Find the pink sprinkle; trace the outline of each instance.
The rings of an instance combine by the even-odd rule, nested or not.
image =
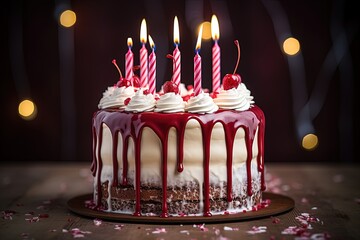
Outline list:
[[[253,226],[251,230],[246,232],[250,234],[255,234],[262,233],[266,232],[267,228],[266,226],[262,226],[256,227],[258,226]]]
[[[95,226],[100,226],[102,224],[102,220],[100,219],[94,219],[93,221]]]
[[[238,228],[234,228],[226,226],[224,226],[224,230],[227,231],[237,231],[240,229]]]
[[[85,234],[91,234],[91,232],[89,231],[82,231],[78,228],[73,228],[72,230],[71,228],[71,233],[74,239],[75,238],[85,237]]]
[[[12,210],[5,210],[1,212],[2,216],[3,219],[6,220],[12,220],[12,217],[16,212]]]
[[[280,219],[275,217],[271,217],[272,219],[272,223],[278,224],[279,222],[280,224]]]
[[[167,232],[165,228],[156,228],[156,230],[151,233],[155,234],[166,233]]]
[[[207,232],[208,230],[209,229],[205,227],[205,223],[201,224],[198,225],[194,224],[193,227],[197,227],[198,228],[202,231]]]
[[[188,235],[191,233],[187,230],[181,230],[180,233]]]
[[[120,224],[116,224],[114,228],[116,230],[120,230],[125,226],[122,224],[118,225]]]

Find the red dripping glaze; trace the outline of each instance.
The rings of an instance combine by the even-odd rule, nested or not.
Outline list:
[[[98,151],[93,150],[93,160],[92,167],[94,177],[97,170],[97,186],[98,198],[97,205],[100,206],[101,200],[101,179],[102,162],[100,153],[102,141],[102,125],[106,124],[109,128],[113,137],[113,187],[118,184],[117,144],[118,134],[121,134],[123,142],[123,153],[122,158],[123,166],[122,184],[126,186],[127,182],[128,161],[127,157],[128,141],[130,137],[134,140],[135,148],[135,207],[134,216],[141,216],[140,199],[140,189],[141,163],[140,159],[141,153],[141,137],[143,128],[148,127],[152,129],[160,139],[162,146],[162,187],[163,191],[162,202],[162,212],[160,217],[168,217],[167,200],[167,153],[168,133],[173,126],[176,129],[178,138],[177,161],[177,171],[182,172],[184,168],[183,164],[184,138],[186,124],[190,119],[194,119],[198,121],[202,129],[204,158],[203,211],[203,216],[211,216],[209,195],[210,181],[209,171],[210,161],[210,147],[211,133],[215,123],[220,122],[224,128],[227,150],[227,198],[228,202],[232,202],[232,157],[235,135],[238,128],[243,128],[245,132],[245,141],[248,154],[246,162],[247,177],[248,181],[247,186],[247,192],[250,197],[252,195],[251,172],[252,147],[257,128],[258,126],[258,155],[257,160],[258,166],[258,170],[261,174],[261,190],[265,190],[264,175],[264,138],[265,118],[261,109],[256,106],[252,106],[249,110],[240,112],[220,110],[215,113],[202,115],[187,113],[171,113],[167,114],[165,119],[163,113],[150,112],[138,113],[133,113],[112,109],[98,111],[94,114],[93,123],[93,149],[97,146]],[[98,164],[96,164],[96,158],[98,158]]]

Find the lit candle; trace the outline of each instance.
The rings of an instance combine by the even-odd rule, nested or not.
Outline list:
[[[203,24],[201,24],[198,36],[195,51],[196,49],[196,53],[194,59],[194,90],[195,96],[196,96],[201,93],[201,83],[202,79],[201,72],[202,71],[201,66],[201,57],[199,54],[199,53],[201,46],[201,41],[203,28]]]
[[[146,48],[145,45],[147,41],[147,34],[146,23],[145,19],[143,19],[141,24],[140,35],[140,41],[142,45],[142,46],[140,50],[140,86],[141,88],[145,88],[147,86],[148,82],[148,53]]]
[[[212,49],[212,90],[215,94],[215,92],[219,92],[220,86],[220,74],[221,76],[220,69],[220,48],[218,44],[219,36],[220,36],[218,18],[214,15],[213,14],[211,21],[211,28],[212,38],[214,41],[214,45]]]
[[[125,78],[129,80],[131,80],[133,76],[133,61],[134,55],[131,49],[133,45],[132,37],[127,39],[128,51],[125,56],[125,66],[126,74]]]
[[[178,46],[180,42],[178,18],[175,15],[174,22],[174,28],[173,33],[175,48],[173,52],[173,59],[174,57],[173,64],[173,80],[179,87],[181,80],[181,54],[179,49]]]
[[[149,40],[150,46],[152,49],[152,51],[149,57],[149,93],[153,94],[153,96],[156,92],[156,60],[155,49],[155,45],[153,40],[150,35],[148,36]]]

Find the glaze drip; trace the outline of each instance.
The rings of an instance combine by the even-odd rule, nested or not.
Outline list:
[[[251,171],[252,147],[257,128],[258,130],[258,154],[257,158],[258,170],[261,174],[261,190],[265,190],[264,173],[264,138],[265,118],[261,109],[255,105],[248,110],[240,112],[231,110],[220,110],[211,114],[175,113],[167,113],[165,116],[163,113],[151,112],[135,113],[112,109],[108,109],[99,111],[94,114],[93,123],[93,162],[91,168],[93,175],[97,177],[97,206],[100,207],[101,203],[101,181],[102,161],[100,152],[102,143],[102,135],[103,123],[109,127],[112,137],[113,146],[112,150],[113,166],[113,179],[112,186],[118,186],[118,168],[117,150],[119,134],[121,135],[123,142],[122,156],[123,164],[122,185],[127,185],[128,160],[127,156],[129,140],[130,136],[134,141],[135,153],[135,208],[134,215],[141,216],[140,201],[141,152],[141,138],[144,127],[148,127],[153,130],[160,140],[162,145],[162,212],[161,217],[168,217],[167,200],[167,172],[168,140],[170,128],[175,128],[177,133],[177,163],[176,170],[180,173],[187,167],[183,165],[184,149],[184,136],[187,122],[193,118],[200,124],[203,138],[203,155],[204,173],[203,194],[203,216],[211,216],[210,209],[209,189],[210,187],[209,175],[210,155],[210,143],[212,130],[215,124],[219,122],[223,125],[225,135],[227,158],[227,201],[232,202],[232,182],[233,178],[232,173],[234,143],[236,132],[239,128],[243,128],[245,132],[245,142],[248,154],[246,162],[247,178],[247,193],[250,197],[252,193]]]

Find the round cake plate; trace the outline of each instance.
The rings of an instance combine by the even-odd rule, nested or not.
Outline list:
[[[71,199],[67,202],[68,208],[73,212],[79,215],[90,218],[96,218],[106,220],[121,222],[152,224],[182,224],[205,223],[219,223],[241,221],[252,220],[277,215],[288,212],[294,208],[295,204],[294,200],[292,198],[279,194],[267,192],[263,192],[263,200],[269,199],[271,202],[267,207],[254,211],[243,212],[234,214],[228,214],[214,215],[210,217],[200,216],[169,217],[165,218],[157,216],[136,216],[116,213],[104,212],[91,209],[85,206],[85,201],[92,200],[93,194],[86,194],[75,197]]]

